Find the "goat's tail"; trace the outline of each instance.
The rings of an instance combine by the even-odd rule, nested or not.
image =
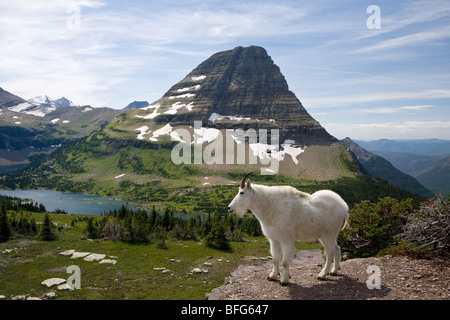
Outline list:
[[[345,229],[348,224],[349,216],[350,216],[348,212],[347,212],[344,222],[344,224],[342,228],[341,227],[341,231]]]

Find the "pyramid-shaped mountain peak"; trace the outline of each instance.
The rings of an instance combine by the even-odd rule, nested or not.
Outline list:
[[[180,189],[183,194],[194,192],[193,185],[202,187],[234,185],[236,174],[253,171],[265,175],[279,175],[297,181],[304,180],[332,180],[343,177],[353,177],[359,172],[357,163],[349,150],[333,137],[311,117],[289,87],[280,69],[262,47],[250,46],[216,53],[201,63],[180,81],[174,85],[158,100],[148,105],[124,113],[77,143],[59,149],[39,167],[35,167],[24,176],[24,180],[37,172],[44,178],[33,186],[54,184],[46,177],[53,177],[54,172],[41,175],[52,168],[61,168],[57,177],[64,177],[65,185],[74,187],[77,191],[132,195],[143,199],[151,197],[153,201],[169,201],[169,190],[172,198]],[[227,205],[220,203],[220,209]]]
[[[152,104],[155,108],[147,118],[151,118],[160,123],[171,123],[171,125],[192,125],[194,120],[201,120],[208,127],[234,128],[238,125],[255,128],[280,128],[280,139],[294,140],[299,145],[327,145],[337,142],[319,123],[310,116],[294,93],[290,91],[285,78],[278,67],[273,61],[264,48],[256,46],[249,47],[237,47],[233,49],[216,53],[199,65],[182,80],[173,86],[164,94],[162,98]]]

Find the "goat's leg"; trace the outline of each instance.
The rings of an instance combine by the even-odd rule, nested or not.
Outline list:
[[[284,286],[288,285],[290,276],[289,268],[292,262],[295,252],[295,245],[294,241],[289,241],[287,242],[283,242],[281,246],[282,254],[282,263],[283,269],[281,273],[280,279],[280,283],[283,287]]]
[[[275,281],[277,280],[277,276],[279,275],[279,265],[281,257],[281,248],[280,243],[274,240],[270,239],[269,240],[270,244],[270,248],[272,256],[273,266],[272,272],[268,275],[268,280]]]
[[[334,259],[334,263],[332,268],[330,272],[332,274],[330,275],[336,276],[338,273],[340,269],[341,251],[340,247],[335,242]]]
[[[324,247],[324,251],[326,258],[325,266],[319,274],[318,279],[321,280],[325,280],[330,271],[332,260],[333,262],[334,256],[335,242],[328,239],[320,239],[321,242]]]

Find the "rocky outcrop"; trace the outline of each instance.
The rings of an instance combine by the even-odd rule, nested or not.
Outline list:
[[[413,259],[402,256],[388,256],[350,259],[342,262],[340,271],[337,276],[329,276],[325,281],[316,279],[324,262],[320,250],[300,250],[295,255],[291,269],[291,277],[289,285],[285,287],[281,286],[278,281],[268,281],[267,276],[272,267],[272,261],[261,261],[253,265],[242,265],[235,269],[225,281],[224,285],[214,289],[206,295],[206,299],[213,300],[353,300],[448,300],[450,296],[450,289],[448,283],[448,275],[449,261],[436,258],[428,260]],[[379,271],[377,275],[374,270]]]

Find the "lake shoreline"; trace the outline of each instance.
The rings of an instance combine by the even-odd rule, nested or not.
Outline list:
[[[57,191],[49,189],[4,189],[0,191],[0,195],[15,197],[22,199],[29,199],[34,202],[41,203],[46,207],[47,211],[63,210],[69,214],[74,214],[101,215],[107,212],[120,209],[121,206],[124,205],[132,209],[142,208],[143,204],[130,201],[126,198],[121,196],[111,196],[80,193]]]

